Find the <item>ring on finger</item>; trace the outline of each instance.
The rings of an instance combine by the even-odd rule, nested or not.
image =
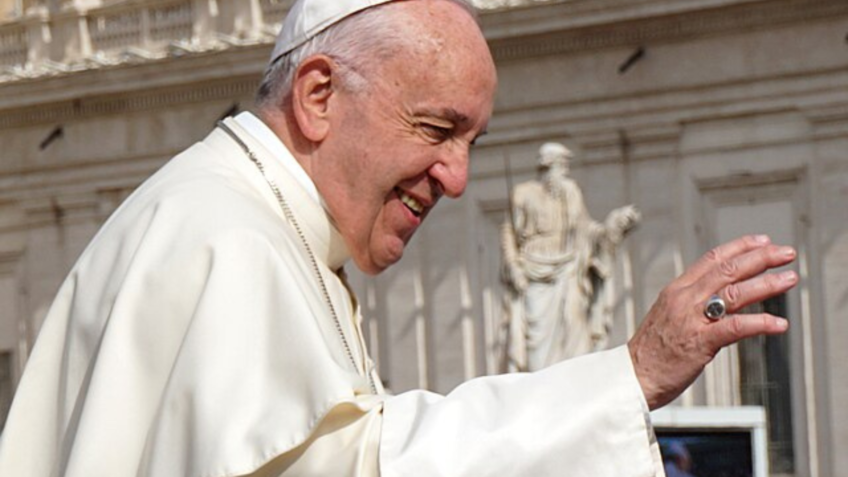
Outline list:
[[[718,295],[714,293],[707,301],[704,308],[704,315],[711,320],[717,320],[723,318],[726,314],[726,305],[723,299]]]

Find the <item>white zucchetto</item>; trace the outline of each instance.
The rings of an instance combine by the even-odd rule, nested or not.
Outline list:
[[[270,63],[274,63],[279,57],[290,52],[326,29],[351,15],[365,9],[388,2],[393,0],[298,0],[289,10],[277,39],[271,58]]]

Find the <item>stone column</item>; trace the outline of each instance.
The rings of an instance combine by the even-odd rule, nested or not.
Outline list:
[[[92,49],[88,26],[87,15],[75,7],[71,6],[58,13],[54,14],[52,18],[54,40],[50,56],[53,61],[66,64],[78,62],[92,55]]]
[[[38,68],[50,62],[59,63],[73,63],[91,55],[91,45],[85,12],[102,4],[102,0],[23,0],[22,5],[24,13],[21,23],[26,26],[28,47],[27,62],[31,67]]]
[[[17,0],[0,0],[0,22],[8,21],[14,18],[21,13],[19,7]]]
[[[46,7],[41,6],[28,9],[22,22],[26,29],[27,45],[28,43],[27,64],[31,67],[37,67],[41,65],[50,58],[50,47],[52,40],[52,33],[49,22],[49,15]]]
[[[253,39],[261,36],[261,30],[263,23],[263,18],[261,6],[258,0],[221,0],[222,8],[225,3],[231,16],[231,27],[230,31],[226,33],[240,39]]]
[[[208,44],[214,41],[216,33],[219,27],[219,20],[221,13],[219,6],[219,0],[192,0],[193,18],[193,42],[201,45]]]

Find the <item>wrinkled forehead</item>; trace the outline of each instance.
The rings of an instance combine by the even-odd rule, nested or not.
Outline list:
[[[452,124],[478,127],[487,122],[492,110],[497,81],[494,65],[489,58],[485,44],[469,45],[470,41],[458,41],[449,37],[434,37],[445,41],[411,48],[402,54],[383,61],[373,79],[382,93],[388,98],[402,99],[410,106],[416,105],[420,111],[438,111],[433,115],[449,119]]]

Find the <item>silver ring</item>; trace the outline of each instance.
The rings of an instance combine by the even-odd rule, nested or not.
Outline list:
[[[726,305],[724,301],[720,296],[716,295],[712,295],[706,303],[704,310],[704,315],[708,318],[712,320],[716,320],[720,319],[724,317],[726,313]]]

